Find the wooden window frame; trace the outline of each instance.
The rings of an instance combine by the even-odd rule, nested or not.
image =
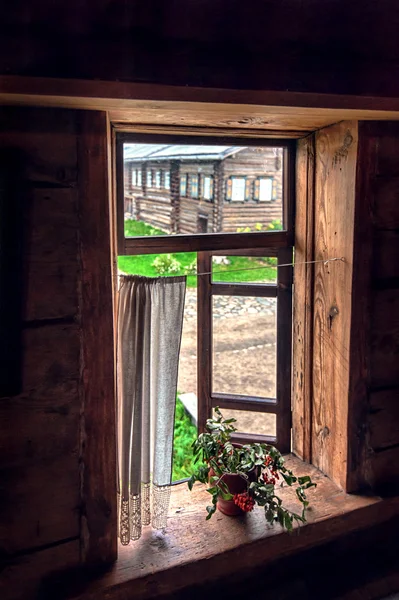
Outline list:
[[[198,311],[199,329],[197,366],[198,370],[198,428],[202,431],[215,406],[234,409],[277,414],[277,436],[258,436],[246,434],[235,434],[236,442],[247,443],[250,439],[275,444],[281,452],[289,452],[291,447],[291,358],[292,336],[292,268],[286,267],[279,269],[278,265],[292,263],[294,234],[294,193],[295,140],[245,138],[245,145],[283,147],[283,216],[284,230],[252,233],[210,233],[202,234],[125,238],[123,205],[124,194],[123,171],[123,143],[139,143],[144,140],[148,143],[203,143],[205,138],[198,136],[169,134],[166,127],[164,135],[154,135],[131,132],[116,134],[117,255],[132,255],[189,251],[197,252],[198,272],[211,272],[212,256],[219,254],[233,254],[247,256],[271,256],[277,258],[277,284],[228,284],[212,282],[210,275],[200,277],[198,284]],[[269,296],[277,299],[277,398],[262,398],[233,394],[215,394],[212,390],[212,341],[211,304],[213,295]],[[221,144],[221,139],[206,136],[206,144]],[[231,145],[243,145],[243,138],[230,138]]]

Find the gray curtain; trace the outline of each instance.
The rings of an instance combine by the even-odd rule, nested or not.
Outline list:
[[[143,525],[151,525],[157,529],[165,528],[171,489],[174,417],[177,386],[178,364],[182,331],[186,277],[149,278],[138,276],[121,276],[118,306],[118,335],[117,348],[118,398],[117,409],[118,431],[118,474],[119,536],[122,544],[127,545],[130,541],[139,539]]]

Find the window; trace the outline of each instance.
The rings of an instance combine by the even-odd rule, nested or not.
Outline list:
[[[231,201],[245,201],[246,183],[246,179],[243,177],[231,177]]]
[[[164,188],[166,189],[170,189],[170,173],[169,171],[165,171],[164,176]]]
[[[231,232],[207,233],[214,230],[214,211],[197,213],[194,205],[181,204],[179,211],[173,211],[173,219],[180,218],[180,223],[169,224],[165,210],[159,211],[151,198],[145,207],[140,203],[143,217],[137,216],[140,223],[124,222],[123,210],[118,212],[119,231],[127,233],[118,240],[119,268],[124,271],[136,256],[137,275],[155,275],[142,265],[152,265],[156,256],[171,254],[180,265],[180,274],[188,273],[187,315],[186,326],[190,333],[186,341],[183,334],[181,360],[187,361],[179,370],[179,387],[187,411],[195,415],[200,431],[216,406],[238,418],[237,442],[245,442],[251,439],[273,443],[284,453],[290,450],[291,391],[290,378],[292,315],[292,268],[279,266],[292,262],[293,244],[292,213],[293,192],[288,183],[282,187],[281,216],[282,230],[266,231],[255,227],[267,214],[266,207],[254,202],[240,206],[252,192],[253,184],[264,162],[252,177],[230,175],[225,179],[226,193],[237,206],[226,206],[224,212]],[[200,184],[202,197],[212,196],[215,177],[205,175],[200,182],[197,174],[180,173],[180,196],[198,197]],[[274,142],[282,151],[284,171],[290,173],[294,163],[294,145],[287,141]],[[134,144],[134,134],[118,135],[118,144]],[[197,365],[201,365],[200,380],[192,386],[192,374],[197,372]],[[251,145],[262,151],[262,140],[256,140]],[[242,140],[237,140],[237,152],[243,151]],[[197,272],[205,274],[197,277],[192,274],[196,265]],[[183,138],[187,146],[195,142]],[[213,147],[207,146],[207,158]],[[171,146],[167,145],[162,152],[166,153]],[[245,228],[247,218],[252,219]],[[169,235],[174,231],[181,235]],[[293,180],[287,176],[283,181]],[[119,189],[118,198],[123,196]]]
[[[132,185],[135,186],[137,185],[137,173],[136,169],[133,169],[132,172]]]
[[[152,172],[149,168],[149,170],[147,170],[147,187],[150,188],[152,187]]]
[[[157,188],[161,188],[161,170],[160,172],[159,170],[155,172],[155,187]]]
[[[213,199],[213,177],[211,176],[205,176],[203,177],[202,188],[202,196],[205,200],[209,200]]]
[[[180,196],[186,196],[187,192],[187,178],[188,178],[187,174],[182,174],[180,177]]]
[[[140,167],[137,172],[137,186],[141,187],[142,185],[142,172]]]
[[[196,198],[198,198],[198,182],[199,176],[195,174],[196,175],[191,175],[190,180],[190,193],[191,197]]]
[[[274,178],[268,177],[259,177],[255,182],[255,189],[254,196],[256,200],[263,201],[273,201],[276,197],[276,183]]]

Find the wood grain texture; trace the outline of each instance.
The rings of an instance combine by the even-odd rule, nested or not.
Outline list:
[[[399,387],[379,391],[375,391],[370,394],[370,445],[375,450],[379,450],[392,446],[399,445]]]
[[[385,230],[390,229],[396,230],[399,229],[399,172],[395,176],[377,177],[373,183],[375,198],[375,204],[374,221],[376,228]]]
[[[13,465],[0,471],[1,516],[0,528],[0,541],[1,553],[7,555],[55,543],[61,540],[79,535],[79,513],[80,505],[78,451],[75,432],[75,448],[69,448],[60,456],[32,464],[17,466]]]
[[[222,577],[232,576],[258,566],[264,568],[285,556],[292,556],[313,546],[368,527],[373,523],[379,525],[391,519],[398,507],[397,500],[383,501],[376,497],[364,497],[345,494],[326,477],[314,468],[294,458],[288,457],[288,466],[303,475],[309,474],[317,484],[317,488],[308,494],[312,507],[308,514],[309,523],[301,529],[299,535],[290,535],[281,531],[280,527],[265,527],[263,511],[257,509],[242,519],[231,519],[218,512],[208,524],[205,520],[205,507],[208,501],[205,486],[195,485],[191,494],[185,485],[175,486],[173,490],[167,530],[163,533],[148,529],[140,540],[134,544],[120,549],[118,561],[106,574],[94,581],[70,581],[72,589],[66,589],[67,596],[87,600],[158,597],[164,594],[173,594],[190,585],[202,585]],[[281,492],[284,504],[293,508],[297,504],[294,495],[285,487]]]
[[[314,267],[309,264],[302,264],[314,259],[314,136],[297,142],[296,175],[295,252],[293,307],[293,366],[292,370],[293,376],[292,389],[293,419],[292,438],[293,452],[305,461],[311,462],[312,386],[313,339],[313,285]]]
[[[371,385],[375,387],[399,385],[399,289],[387,289],[373,292],[372,303],[371,357],[370,362]]]
[[[353,255],[356,165],[358,137],[357,124],[345,122],[320,131],[316,134],[315,223],[315,260],[333,257],[344,257],[346,261],[327,264],[319,263],[315,265],[314,296],[314,344],[313,377],[312,443],[312,462],[328,475],[339,485],[346,489],[347,481],[348,440],[347,435],[349,407],[350,348],[351,338]]]
[[[70,188],[56,189],[36,189],[32,195],[31,205],[28,210],[27,223],[29,234],[26,246],[26,254],[29,258],[26,265],[27,288],[25,297],[24,316],[25,320],[49,319],[76,316],[78,309],[78,297],[77,290],[78,284],[79,264],[77,259],[78,253],[78,229],[77,196],[76,190]]]
[[[34,598],[46,597],[43,582],[48,573],[74,567],[77,563],[79,555],[79,540],[75,539],[51,548],[46,549],[30,554],[19,556],[4,563],[0,577],[0,595],[3,600],[30,600]]]
[[[83,414],[81,438],[82,482],[82,558],[87,563],[102,563],[115,561],[117,550],[116,525],[117,521],[116,506],[116,461],[113,330],[112,276],[108,187],[107,118],[105,113],[84,112],[79,117],[79,198],[82,280],[80,305],[81,309],[82,342],[81,389]]]

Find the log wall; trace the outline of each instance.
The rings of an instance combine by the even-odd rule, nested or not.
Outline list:
[[[25,175],[23,205],[20,220],[24,241],[24,261],[19,275],[24,284],[23,306],[20,322],[22,335],[21,387],[14,396],[0,397],[0,597],[5,600],[35,596],[41,579],[50,572],[72,566],[90,555],[93,538],[91,515],[90,449],[84,448],[85,431],[90,422],[90,394],[85,391],[87,365],[85,351],[89,346],[82,336],[81,323],[84,319],[89,332],[85,300],[90,299],[90,279],[96,278],[96,269],[91,269],[87,278],[87,243],[97,246],[87,235],[90,218],[81,223],[84,210],[82,178],[90,179],[87,157],[100,156],[97,143],[91,143],[90,153],[85,159],[79,149],[80,142],[85,139],[85,152],[89,152],[90,142],[81,129],[81,117],[74,111],[60,110],[3,108],[0,117],[0,152],[2,156],[12,153],[22,162]],[[97,545],[102,546],[103,558],[113,553],[100,540],[107,527],[97,517]],[[107,188],[92,195],[109,228],[107,206],[101,206],[102,198],[107,196]],[[107,385],[102,374],[96,375],[94,362],[90,371],[107,392]],[[112,351],[104,372],[113,374]],[[108,500],[98,484],[97,501]],[[111,299],[110,289],[104,292],[104,308]],[[112,436],[106,453],[112,464]],[[93,140],[97,138],[89,116]],[[96,440],[93,434],[90,444],[95,447]],[[87,529],[81,539],[83,523]],[[12,288],[1,293],[16,293]],[[107,261],[101,266],[107,272]],[[112,498],[110,508],[115,513]],[[102,338],[97,327],[98,341]]]

